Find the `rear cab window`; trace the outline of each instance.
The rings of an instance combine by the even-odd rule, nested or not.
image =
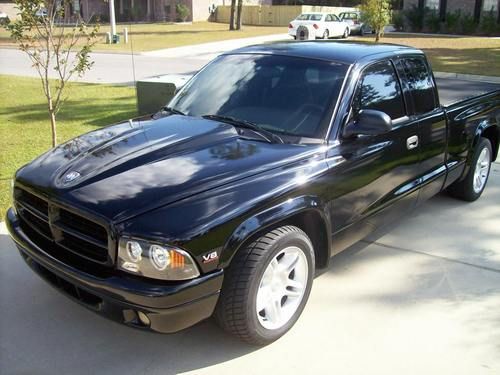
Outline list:
[[[438,107],[438,100],[437,100],[435,87],[428,67],[424,58],[417,56],[402,59],[402,66],[404,70],[407,82],[413,102],[413,111],[416,115],[428,113]]]

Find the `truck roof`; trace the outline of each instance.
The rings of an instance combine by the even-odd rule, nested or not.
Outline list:
[[[227,52],[227,54],[263,54],[280,55],[327,60],[351,64],[361,59],[369,56],[384,53],[390,53],[413,52],[423,54],[420,50],[407,46],[391,44],[363,42],[359,41],[304,41],[300,42],[292,41],[284,41],[250,46]]]

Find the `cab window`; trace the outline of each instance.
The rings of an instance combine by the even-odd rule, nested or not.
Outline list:
[[[370,109],[382,111],[390,116],[394,120],[405,116],[405,110],[401,88],[394,68],[391,62],[387,61],[374,64],[365,69],[362,74],[360,81],[356,90],[352,105],[352,114],[354,119],[362,109]]]
[[[429,71],[423,58],[419,57],[403,58],[403,66],[414,104],[414,110],[415,114],[423,114],[431,111],[437,107],[437,99],[435,95],[434,85]]]

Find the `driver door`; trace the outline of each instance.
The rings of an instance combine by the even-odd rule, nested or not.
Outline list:
[[[329,210],[332,220],[333,252],[337,253],[366,236],[380,226],[397,218],[411,210],[416,205],[419,176],[419,145],[410,143],[418,133],[418,122],[410,120],[407,115],[405,93],[392,62],[387,60],[369,65],[362,72],[353,96],[346,124],[355,120],[362,109],[378,110],[390,116],[392,120],[392,129],[388,132],[372,136],[362,135],[352,136],[347,138],[340,136],[338,146],[330,149],[328,156],[328,161],[334,161],[330,176],[331,197]]]

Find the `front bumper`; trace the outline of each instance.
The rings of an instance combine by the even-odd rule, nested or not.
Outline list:
[[[221,270],[188,281],[176,282],[157,282],[116,272],[106,277],[100,277],[87,273],[63,263],[49,254],[28,238],[22,229],[18,218],[13,210],[9,209],[6,219],[7,227],[23,258],[30,268],[57,289],[75,301],[91,310],[112,320],[132,326],[164,333],[175,332],[191,326],[211,316],[217,302],[223,279],[223,271]],[[148,317],[141,320],[139,315]]]

